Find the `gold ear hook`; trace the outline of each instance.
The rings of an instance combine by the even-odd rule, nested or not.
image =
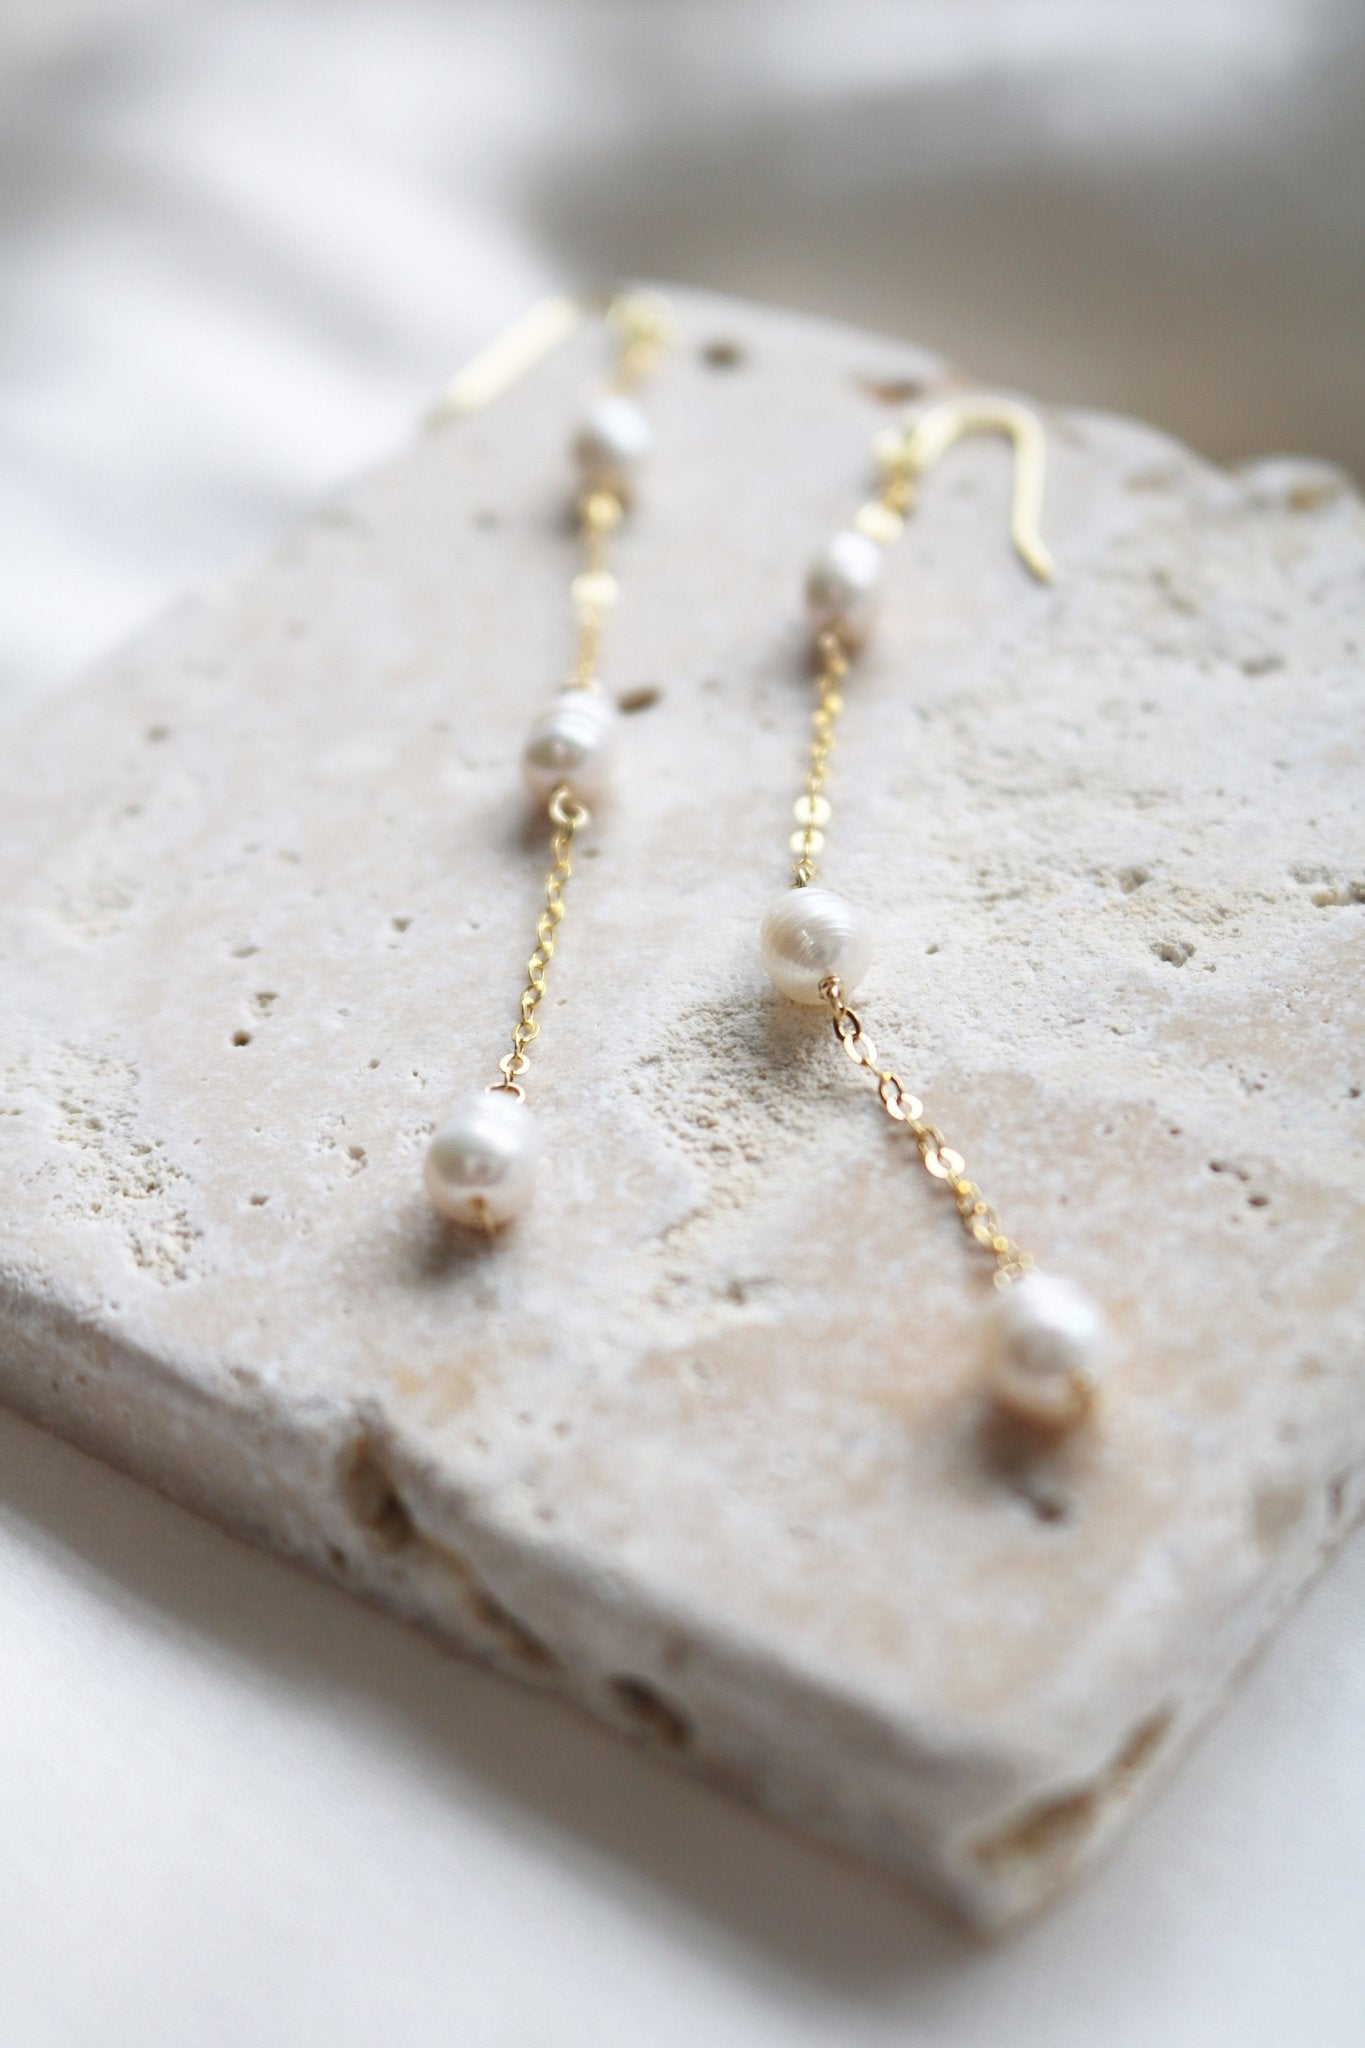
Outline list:
[[[538,300],[473,357],[448,383],[431,408],[431,420],[475,412],[493,401],[568,337],[592,309],[590,300],[557,293]]]
[[[1055,577],[1055,563],[1041,535],[1040,521],[1045,465],[1045,437],[1039,417],[1017,401],[986,394],[972,394],[938,403],[889,437],[879,452],[887,475],[903,483],[905,509],[911,504],[913,485],[955,442],[966,435],[979,432],[1003,434],[1014,444],[1014,476],[1010,526],[1011,541],[1023,562],[1038,580],[1049,583]]]

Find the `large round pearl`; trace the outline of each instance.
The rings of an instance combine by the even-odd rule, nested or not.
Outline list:
[[[525,1206],[531,1193],[541,1145],[536,1125],[523,1101],[508,1091],[483,1091],[467,1098],[436,1130],[428,1147],[424,1172],[425,1184],[434,1206],[445,1218],[488,1231],[508,1222]]]
[[[574,441],[574,454],[587,485],[623,491],[628,489],[635,473],[650,452],[652,438],[648,420],[637,402],[622,393],[607,393],[595,401],[586,415]]]
[[[1036,1427],[1058,1430],[1067,1429],[1084,1419],[1093,1402],[1107,1348],[1107,1327],[1100,1311],[1082,1290],[1066,1279],[1030,1271],[1003,1289],[992,1309],[988,1371],[989,1388],[1001,1408]]]
[[[772,902],[762,922],[761,941],[764,966],[779,991],[798,1003],[814,1004],[822,1001],[820,983],[836,975],[846,991],[854,989],[871,964],[871,939],[861,914],[845,899],[827,888],[810,886],[786,891]]]
[[[564,691],[535,719],[522,754],[523,773],[529,789],[540,802],[547,802],[558,788],[567,786],[575,798],[594,803],[605,789],[616,719],[614,703],[598,691],[572,689]]]
[[[806,605],[815,631],[836,630],[856,639],[865,634],[875,611],[883,565],[883,549],[865,534],[850,529],[833,535],[809,568],[805,588]]]

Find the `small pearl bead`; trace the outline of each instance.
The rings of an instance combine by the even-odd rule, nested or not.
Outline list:
[[[623,491],[629,487],[634,475],[651,450],[652,438],[648,420],[637,402],[621,393],[606,393],[591,406],[574,440],[574,454],[587,485]]]
[[[861,532],[850,530],[834,534],[812,564],[805,585],[806,603],[815,631],[840,630],[853,637],[863,637],[871,623],[878,596],[883,563],[883,550],[876,542]]]
[[[798,1003],[813,1004],[821,1002],[820,983],[828,977],[837,975],[846,991],[854,989],[871,964],[871,942],[863,917],[847,900],[824,887],[812,886],[786,891],[769,906],[760,931],[764,966],[779,991]]]
[[[468,1097],[435,1131],[427,1151],[424,1174],[427,1190],[436,1209],[447,1219],[473,1227],[490,1230],[508,1222],[528,1203],[541,1146],[537,1128],[523,1101],[507,1091],[481,1092]]]
[[[609,698],[597,691],[572,689],[563,691],[535,720],[523,749],[522,764],[526,784],[538,801],[547,802],[560,787],[567,785],[574,797],[586,802],[595,802],[605,789],[616,719],[615,707]]]
[[[1004,1288],[993,1307],[987,1382],[997,1403],[1011,1414],[1038,1427],[1066,1430],[1082,1420],[1092,1405],[1107,1347],[1108,1328],[1100,1311],[1081,1289],[1065,1279],[1031,1271]]]

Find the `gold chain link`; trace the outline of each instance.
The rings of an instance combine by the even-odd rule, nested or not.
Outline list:
[[[914,1139],[924,1170],[951,1194],[964,1229],[974,1243],[989,1254],[995,1262],[997,1285],[1012,1281],[1031,1268],[1032,1258],[1005,1232],[998,1213],[977,1184],[968,1176],[962,1155],[949,1146],[941,1129],[924,1119],[924,1107],[891,1070],[879,1067],[876,1050],[855,1011],[847,1004],[839,978],[831,976],[821,986],[821,992],[830,1006],[835,1037],[849,1058],[875,1083],[880,1104],[891,1121],[905,1127]]]

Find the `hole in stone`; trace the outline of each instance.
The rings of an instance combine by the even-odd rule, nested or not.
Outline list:
[[[688,1747],[693,1739],[690,1720],[655,1687],[643,1679],[628,1675],[619,1675],[610,1679],[608,1689],[615,1704],[640,1732],[675,1752]]]
[[[253,1206],[263,1206],[267,1204],[269,1199],[268,1194],[264,1193],[254,1193],[249,1196],[249,1203]]]
[[[341,1485],[345,1506],[356,1521],[380,1547],[396,1550],[412,1542],[417,1532],[412,1518],[393,1480],[367,1437],[361,1436],[342,1460]]]
[[[542,1640],[485,1587],[476,1583],[470,1589],[470,1607],[477,1621],[497,1639],[501,1647],[532,1669],[557,1670],[560,1661]]]
[[[925,387],[922,380],[910,377],[890,378],[861,377],[857,380],[864,391],[877,401],[889,405],[911,404],[923,395]]]
[[[724,370],[737,368],[746,361],[746,352],[741,344],[731,339],[718,338],[706,343],[700,350],[701,359],[709,368]]]
[[[1158,959],[1177,967],[1183,966],[1193,957],[1196,949],[1191,942],[1181,939],[1169,939],[1152,942],[1151,950]]]
[[[1290,1537],[1304,1516],[1308,1504],[1305,1490],[1301,1485],[1271,1485],[1263,1486],[1255,1496],[1252,1509],[1252,1526],[1256,1542],[1271,1555]]]
[[[1345,1518],[1349,1495],[1350,1472],[1343,1472],[1334,1476],[1329,1483],[1326,1497],[1330,1524],[1334,1531]]]
[[[1046,1890],[1063,1882],[1107,1811],[1135,1790],[1137,1779],[1150,1764],[1172,1725],[1172,1713],[1162,1709],[1141,1722],[1107,1767],[1095,1780],[1071,1793],[1037,1803],[1002,1830],[978,1843],[972,1852],[974,1862],[994,1876],[1021,1864],[1041,1872]]]
[[[617,698],[618,709],[623,713],[635,713],[651,708],[661,700],[662,692],[658,686],[648,685],[626,692]]]
[[[1255,1193],[1248,1197],[1248,1206],[1257,1209],[1269,1207],[1270,1197],[1263,1193]]]
[[[393,928],[400,933],[404,933],[410,928],[412,921],[411,915],[395,915],[391,920]]]
[[[251,1032],[240,1028],[232,1034],[232,1045],[239,1047],[243,1047],[252,1043]]]

